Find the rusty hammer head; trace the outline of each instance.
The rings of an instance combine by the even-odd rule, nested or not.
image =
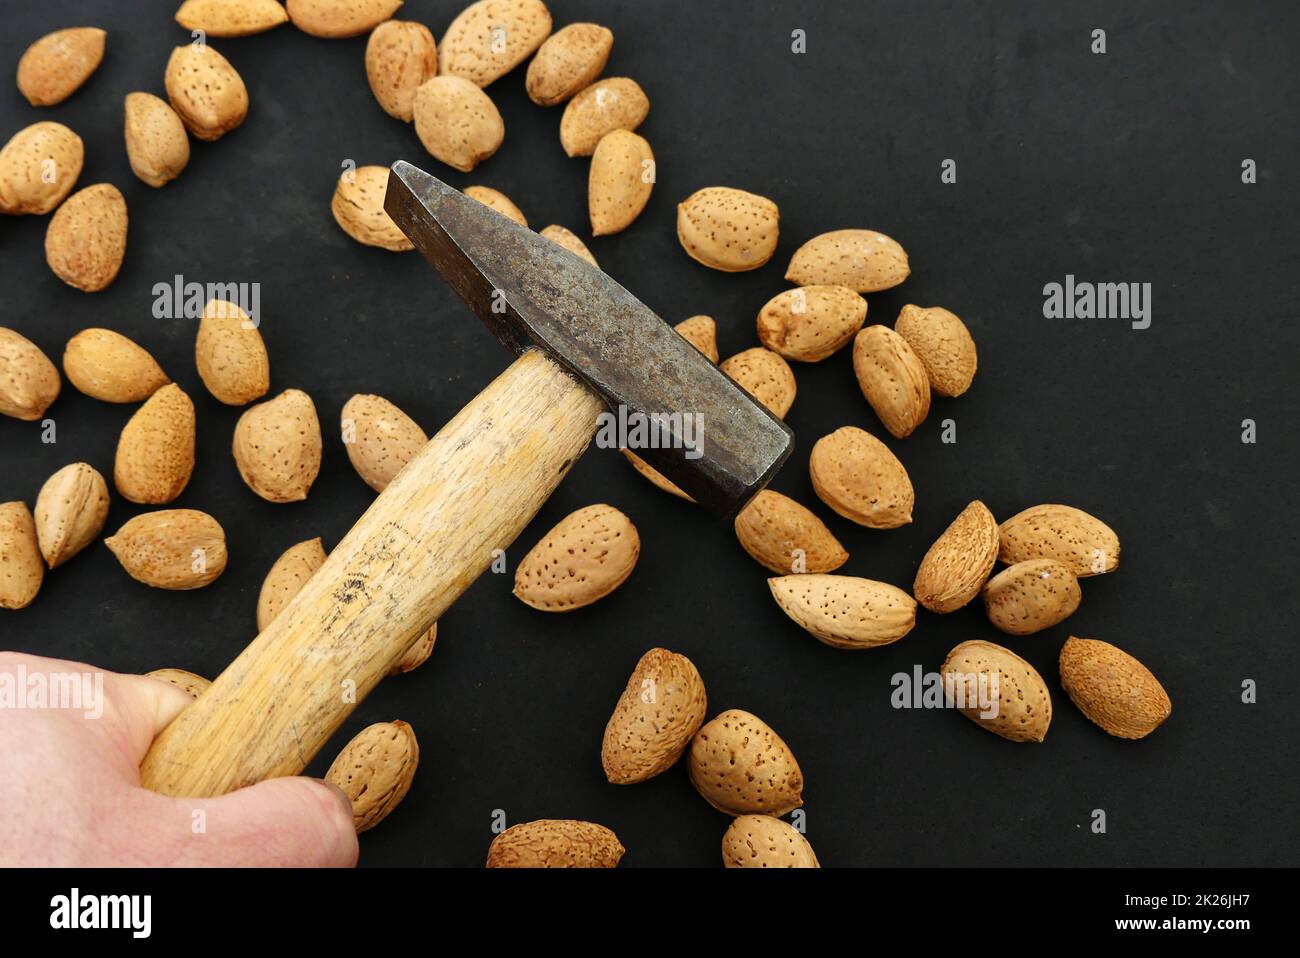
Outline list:
[[[615,416],[608,421],[627,424],[619,436],[656,437],[653,445],[638,444],[633,451],[701,504],[726,516],[734,513],[767,484],[791,451],[794,437],[788,427],[746,393],[666,323],[609,276],[563,248],[403,161],[392,166],[384,204],[387,213],[505,346],[517,353],[534,346],[541,349],[601,397]]]

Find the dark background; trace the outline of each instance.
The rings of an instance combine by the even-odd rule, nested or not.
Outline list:
[[[783,616],[731,529],[645,483],[616,452],[592,449],[510,552],[511,576],[486,575],[444,617],[435,654],[418,672],[383,682],[311,767],[317,775],[350,736],[368,723],[401,717],[417,729],[423,762],[403,807],[362,840],[362,864],[480,865],[496,808],[513,823],[544,817],[588,818],[614,828],[632,865],[717,865],[726,819],[694,794],[681,764],[645,785],[608,786],[598,761],[602,728],[638,656],[656,644],[689,654],[706,680],[710,715],[734,706],[756,712],[790,744],[806,775],[807,832],[824,865],[1297,865],[1294,707],[1286,687],[1296,671],[1295,363],[1298,8],[1292,3],[1157,4],[609,2],[554,0],[555,26],[584,19],[608,24],[617,38],[606,74],[636,77],[653,103],[642,130],[657,154],[658,182],[646,213],[624,234],[587,242],[604,268],[672,323],[699,312],[716,317],[723,357],[755,345],[754,320],[799,244],[825,229],[862,226],[890,233],[909,250],[913,274],[900,288],[870,296],[869,322],[892,324],[903,303],[947,306],[964,318],[979,345],[980,372],[966,397],[940,401],[909,440],[890,440],[856,388],[848,349],[817,365],[795,365],[800,393],[788,418],[799,445],[773,487],[815,508],[853,555],[841,572],[909,586],[925,549],[970,498],[982,498],[1000,519],[1037,502],[1069,502],[1108,521],[1124,544],[1118,573],[1084,581],[1082,608],[1062,626],[1019,640],[997,634],[976,606],[943,618],[922,612],[914,633],[890,647],[855,654],[822,646]],[[108,180],[123,190],[132,216],[126,261],[115,284],[94,296],[64,286],[43,263],[44,216],[0,222],[3,319],[58,361],[67,338],[86,326],[109,326],[139,341],[195,400],[199,421],[198,468],[176,506],[208,510],[228,532],[231,566],[213,586],[190,594],[152,590],[131,581],[99,543],[51,575],[29,609],[0,615],[0,646],[136,672],[176,665],[213,678],[252,636],[259,583],[284,548],[318,534],[331,549],[373,498],[349,465],[335,426],[341,406],[356,391],[384,394],[433,432],[508,364],[507,355],[420,258],[358,246],[334,225],[328,203],[342,165],[411,160],[456,185],[491,184],[515,199],[535,228],[560,222],[586,237],[586,160],[568,160],[557,142],[560,111],[530,104],[520,69],[489,87],[508,130],[502,150],[468,177],[442,166],[372,100],[362,63],[365,40],[318,41],[287,25],[257,37],[212,41],[243,75],[252,103],[246,124],[214,144],[197,143],[182,177],[156,192],[130,174],[122,141],[122,97],[133,89],[160,93],[168,51],[189,38],[170,18],[178,2],[52,2],[7,4],[0,63],[10,76],[25,45],[53,28],[96,24],[111,31],[102,68],[64,105],[32,109],[9,81],[0,93],[0,136],[43,118],[68,123],[87,143],[81,186]],[[242,485],[228,450],[239,409],[222,406],[205,391],[193,367],[194,321],[153,320],[151,286],[178,273],[198,282],[259,282],[274,394],[298,386],[315,398],[326,438],[322,472],[305,504],[271,505]],[[954,644],[976,636],[1008,644],[1049,680],[1056,714],[1044,745],[1011,745],[950,712],[892,709],[890,676],[938,665]],[[601,603],[566,616],[537,613],[510,596],[514,563],[570,510],[600,500],[622,508],[640,528],[644,552],[631,580]],[[835,516],[811,493],[806,456],[817,437],[850,423],[887,438],[918,489],[914,524],[892,532],[865,530]],[[1072,707],[1056,681],[1056,653],[1068,633],[1107,639],[1154,670],[1175,702],[1171,721],[1142,743],[1110,739]],[[773,198],[782,208],[781,243],[772,263],[752,274],[722,275],[691,262],[674,239],[675,203],[704,185],[738,186]],[[135,408],[97,403],[66,385],[54,407],[58,444],[42,445],[39,424],[0,419],[0,498],[33,501],[47,475],[79,459],[110,475],[116,436]],[[1153,326],[1137,332],[1124,320],[1045,320],[1042,287],[1070,273],[1082,280],[1153,284]],[[408,0],[398,17],[425,22],[440,40],[460,0]],[[105,535],[142,510],[115,496]],[[1242,680],[1259,682],[1259,704],[1240,703]],[[1240,442],[1244,418],[1258,421],[1259,444]],[[1107,54],[1090,53],[1092,29],[1107,30]],[[958,161],[958,183],[940,183],[943,159]],[[1242,159],[1258,162],[1258,184],[1241,183]],[[793,29],[807,30],[808,53],[790,53]],[[939,442],[943,419],[956,420],[958,443]],[[1090,813],[1106,810],[1108,834],[1091,833]]]

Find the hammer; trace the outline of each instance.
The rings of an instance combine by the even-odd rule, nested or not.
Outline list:
[[[596,435],[605,413],[629,422],[656,416],[660,442],[637,453],[707,509],[732,516],[773,477],[792,449],[793,434],[653,312],[607,275],[557,245],[403,161],[390,168],[385,210],[448,283],[518,358],[434,436],[391,482],[284,610],[156,739],[140,767],[143,785],[173,796],[216,796],[268,778],[299,774],[359,703],[409,648],[523,530]],[[685,414],[695,417],[694,458],[685,452]]]

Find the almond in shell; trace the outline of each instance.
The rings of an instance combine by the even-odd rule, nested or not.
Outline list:
[[[289,388],[273,399],[250,407],[240,418],[234,432],[232,450],[240,475],[252,491],[268,501],[282,503],[304,500],[319,471],[322,451],[320,427],[314,404],[306,392]]]
[[[1081,593],[1077,577],[1065,566],[1053,559],[1031,559],[1010,566],[988,581],[982,591],[988,617],[994,626],[1004,633],[1019,636],[1032,634],[1054,626],[1074,613],[1080,604]]]
[[[157,188],[176,178],[188,163],[190,156],[189,140],[182,120],[167,102],[152,94],[143,92],[134,92],[126,95],[124,110],[124,135],[129,163],[136,176],[148,185]]]
[[[914,504],[914,491],[906,470],[901,463],[881,441],[858,427],[845,426],[822,438],[815,444],[810,457],[810,474],[814,490],[820,499],[842,516],[868,528],[890,529],[911,523]]]
[[[164,85],[169,101],[191,135],[206,141],[215,140],[242,124],[247,114],[249,101],[246,88],[239,74],[227,59],[207,44],[187,44],[174,49],[166,67]]]
[[[606,65],[613,43],[613,34],[608,28],[592,23],[573,23],[554,33],[541,45],[529,66],[526,77],[526,89],[529,97],[535,104],[548,107],[564,102],[594,82]]]
[[[654,155],[648,142],[638,134],[621,129],[612,131],[603,137],[593,154],[589,174],[589,213],[594,236],[615,234],[627,228],[641,214],[649,200],[655,181]]]
[[[350,461],[363,480],[375,491],[382,492],[397,474],[428,442],[428,437],[418,424],[391,402],[377,395],[360,394],[352,396],[342,409],[341,424],[345,447]]]
[[[421,634],[389,671],[389,676],[408,673],[422,665],[431,655],[437,639],[437,622]]]
[[[150,512],[134,517],[121,527],[115,535],[104,541],[130,577],[148,586],[169,590],[192,590],[208,585],[222,574],[227,564],[226,539],[220,524],[208,514],[190,508]]]
[[[525,604],[542,611],[567,612],[590,604],[609,594],[627,579],[639,559],[640,541],[636,528],[625,514],[609,505],[597,504],[579,509],[566,517],[546,534],[521,561],[516,571],[514,593]]]
[[[341,750],[324,777],[343,791],[352,805],[354,824],[359,834],[376,826],[398,806],[410,789],[419,761],[419,746],[410,724],[400,721],[373,724],[360,732]]]
[[[413,116],[417,134],[427,151],[437,159],[462,172],[470,172],[481,162],[492,156],[500,147],[505,135],[504,124],[499,112],[489,97],[476,85],[463,77],[443,75],[429,79],[417,89],[413,105]]]
[[[286,11],[289,18],[299,30],[310,35],[326,39],[349,38],[365,34],[393,16],[402,5],[403,0],[286,0]]]
[[[991,573],[997,558],[999,537],[998,523],[983,502],[977,500],[968,504],[927,551],[916,574],[913,591],[918,602],[932,612],[943,614],[964,607],[977,596]]]
[[[101,183],[84,188],[67,199],[50,220],[45,237],[45,251],[47,262],[54,273],[67,284],[85,292],[98,292],[112,283],[120,269],[126,250],[128,219],[126,203],[120,191],[113,184]]]
[[[703,265],[724,272],[738,272],[758,269],[774,255],[779,236],[779,209],[773,201],[760,195],[728,187],[710,187],[698,190],[677,206],[677,234],[680,244],[690,257]]]
[[[792,258],[785,276],[787,280],[798,285],[842,285],[861,293],[881,291],[899,285],[910,273],[907,254],[898,242],[881,233],[860,229],[846,229],[820,234],[801,246]]]
[[[408,122],[412,122],[415,93],[427,79],[437,75],[437,52],[434,37],[423,24],[410,21],[389,20],[382,23],[370,34],[365,51],[365,66],[370,89],[381,107],[389,116]]]
[[[978,365],[976,347],[967,327],[956,315],[940,307],[923,308],[912,305],[905,305],[895,323],[895,331],[908,342],[925,367],[932,391],[941,396],[948,397],[960,396],[969,389]]]
[[[802,805],[803,776],[795,757],[784,741],[763,721],[749,712],[733,709],[725,711],[703,726],[696,734],[691,744],[687,761],[689,778],[702,797],[717,810],[730,815],[760,814],[780,817]]]
[[[469,186],[464,190],[464,194],[512,220],[527,229],[528,224],[524,215],[517,205],[504,194],[493,188],[482,186]]]
[[[70,464],[55,472],[43,485],[38,495],[34,515],[39,546],[47,565],[52,569],[65,562],[81,551],[98,536],[106,521],[109,504],[109,496],[106,482],[98,470],[84,462]]]
[[[320,538],[316,537],[293,545],[278,557],[264,580],[259,593],[256,611],[256,620],[258,631],[264,631],[305,585],[310,578],[324,563],[327,557]]]
[[[769,579],[769,587],[778,604],[791,619],[823,643],[839,649],[865,649],[893,643],[907,635],[916,623],[916,602],[905,591],[886,583],[857,577],[822,574],[801,574]]]
[[[602,764],[608,781],[614,784],[631,784],[645,781],[667,770],[676,762],[704,721],[707,705],[705,687],[697,669],[686,656],[659,647],[646,652],[638,662],[605,728],[601,756]]]
[[[221,38],[249,36],[269,30],[288,21],[288,15],[282,3],[277,0],[185,0],[175,14],[177,24],[190,31],[202,30],[208,36]]]
[[[641,475],[661,490],[692,503],[696,501],[647,462],[642,459],[630,449],[621,449],[624,455],[637,471]]]
[[[15,501],[0,504],[0,608],[14,610],[25,608],[36,598],[43,580],[45,568],[40,551],[32,513],[24,502]]]
[[[0,414],[27,421],[38,421],[59,395],[61,382],[57,369],[40,348],[25,337],[11,329],[0,327]]]
[[[722,854],[724,866],[729,868],[820,868],[816,855],[805,837],[796,829],[780,819],[767,815],[743,815],[734,819],[722,838]]]
[[[795,377],[788,363],[779,355],[762,347],[754,347],[733,356],[721,363],[720,368],[742,388],[779,418],[784,418],[793,404],[797,392]]]
[[[1120,545],[1116,533],[1102,521],[1077,508],[1058,504],[1044,504],[1029,508],[1004,521],[1000,527],[999,560],[1011,564],[1034,558],[1054,558],[1080,578],[1114,571],[1118,566]]]
[[[573,820],[539,820],[512,826],[496,837],[489,848],[486,868],[612,868],[617,866],[626,851],[612,830],[595,823]]]
[[[675,325],[676,331],[715,364],[719,362],[720,356],[716,339],[716,322],[710,317],[706,315],[696,315]]]
[[[375,164],[345,171],[341,174],[331,201],[331,212],[336,222],[344,232],[362,244],[397,252],[411,251],[414,245],[385,211],[384,204],[389,173],[387,168]]]
[[[561,118],[560,129],[561,145],[569,157],[592,155],[600,141],[606,134],[614,130],[635,131],[645,119],[650,109],[649,99],[638,83],[630,78],[616,77],[597,81],[580,92],[569,101]]]
[[[1144,738],[1168,719],[1172,710],[1171,700],[1162,685],[1144,665],[1132,656],[1113,645],[1103,641],[1070,636],[1060,652],[1059,665],[1062,684],[1071,700],[1089,720],[1113,736],[1130,740]]]
[[[238,304],[217,298],[206,303],[197,334],[195,346],[196,366],[201,379],[215,398],[227,405],[242,406],[265,395],[270,385],[269,357],[256,323]]]
[[[847,344],[862,327],[867,314],[867,301],[848,287],[832,286],[810,286],[786,291],[771,299],[760,311],[757,321],[758,336],[763,345],[789,359],[807,362],[822,361]]]
[[[540,235],[568,250],[599,270],[599,265],[596,259],[579,237],[565,227],[552,224],[540,231]]]
[[[925,420],[929,412],[931,399],[929,381],[924,365],[905,339],[884,325],[874,325],[863,329],[855,337],[853,353],[854,372],[863,394],[891,435],[901,439],[909,435]]]
[[[64,372],[71,384],[82,393],[98,400],[115,403],[142,402],[170,381],[149,352],[130,339],[114,331],[100,328],[90,328],[77,333],[67,343],[62,359]]]
[[[196,423],[194,407],[188,395],[175,384],[169,384],[157,390],[136,412],[122,430],[116,452],[114,468],[114,483],[119,493],[129,501],[141,504],[164,504],[176,499],[188,483],[194,468]]]
[[[850,555],[826,526],[815,514],[798,502],[772,490],[765,489],[759,492],[735,518],[734,527],[741,546],[755,560],[778,575],[831,572],[844,564]]]
[[[463,77],[483,88],[512,70],[538,49],[550,34],[552,26],[551,15],[542,0],[479,0],[463,10],[450,24],[442,40],[440,70],[442,74]]]
[[[63,202],[74,187],[84,162],[84,144],[76,133],[61,123],[42,121],[26,127],[12,136],[0,152],[0,213],[11,215],[46,214]]]
[[[48,106],[60,103],[78,89],[97,69],[103,57],[106,34],[104,30],[92,27],[80,27],[59,30],[45,35],[30,45],[19,60],[17,72],[17,85],[19,90],[33,106]]]
[[[211,686],[211,681],[186,670],[175,668],[162,668],[146,673],[147,676],[166,682],[182,690],[195,699]]]
[[[1052,719],[1052,705],[1049,691],[1041,676],[1030,664],[1004,647],[982,640],[959,643],[948,655],[941,668],[947,698],[950,703],[978,725],[1008,740],[1018,742],[1043,742]]]

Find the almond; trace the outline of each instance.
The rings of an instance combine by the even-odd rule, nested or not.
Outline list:
[[[327,557],[320,538],[316,537],[293,545],[278,557],[262,583],[256,607],[256,622],[259,633],[265,630],[300,591],[313,574],[323,565]]]
[[[408,673],[422,665],[429,657],[433,650],[437,636],[437,622],[420,635],[391,669],[388,674],[393,675]]]
[[[249,104],[248,94],[241,77],[227,59],[207,44],[188,44],[174,48],[166,67],[164,85],[169,101],[191,135],[201,140],[211,141],[238,127],[245,119]]]
[[[742,388],[779,418],[784,418],[794,401],[796,394],[796,381],[792,370],[786,361],[777,354],[762,347],[755,347],[735,355],[720,364],[720,368]]]
[[[516,571],[514,594],[527,605],[543,611],[566,612],[588,605],[609,594],[626,580],[635,566],[640,552],[640,541],[636,528],[625,514],[609,505],[595,504],[575,511],[552,528],[522,560]]]
[[[605,728],[600,758],[608,781],[614,784],[631,784],[645,781],[667,770],[677,761],[703,722],[706,714],[707,700],[704,684],[695,666],[686,656],[661,648],[653,648],[640,658]]]
[[[327,39],[348,38],[366,34],[386,20],[390,19],[402,5],[403,0],[286,0],[286,9],[288,17],[298,29],[310,35]]]
[[[711,187],[698,190],[677,206],[677,234],[680,244],[690,257],[705,266],[724,272],[753,271],[767,263],[775,252],[779,236],[779,209],[774,202],[763,196],[728,187]]]
[[[106,34],[104,30],[92,27],[78,27],[59,30],[45,35],[30,45],[19,60],[17,72],[17,85],[19,90],[33,106],[48,106],[60,103],[78,89],[97,69],[103,57]]]
[[[798,249],[792,258],[785,276],[787,280],[798,285],[843,285],[860,293],[880,291],[894,287],[906,279],[910,272],[907,254],[895,240],[883,234],[869,230],[848,229],[823,233],[810,240]]]
[[[546,5],[540,0],[480,0],[466,8],[452,21],[443,37],[440,70],[442,74],[462,77],[483,88],[512,70],[538,49],[551,32],[552,20]]]
[[[994,626],[1007,634],[1019,636],[1032,634],[1054,626],[1074,613],[1080,604],[1081,593],[1077,577],[1065,566],[1053,559],[1031,559],[1010,566],[988,581],[982,591],[988,617]]]
[[[327,771],[325,779],[341,789],[352,804],[354,824],[359,834],[376,826],[398,806],[410,789],[419,761],[419,747],[411,725],[400,721],[373,724],[360,732],[344,747]]]
[[[157,188],[176,178],[184,169],[190,158],[189,142],[183,122],[169,104],[153,94],[134,92],[126,95],[124,113],[124,135],[129,163],[136,176],[148,185]]]
[[[1060,652],[1059,665],[1062,684],[1071,700],[1089,720],[1113,736],[1126,739],[1140,739],[1150,734],[1170,716],[1172,708],[1170,698],[1158,680],[1141,662],[1115,646],[1103,641],[1070,636]]]
[[[429,442],[426,433],[408,416],[388,400],[375,395],[359,394],[348,399],[341,412],[341,424],[345,447],[350,461],[363,480],[375,491],[382,492],[396,475]]]
[[[225,534],[218,522],[208,514],[190,508],[150,512],[134,517],[121,527],[115,535],[104,542],[128,574],[137,581],[152,587],[170,590],[192,590],[208,585],[222,574],[227,563]]]
[[[967,717],[982,727],[1010,741],[1023,742],[1043,742],[1052,718],[1051,698],[1045,683],[1037,671],[1027,662],[1007,649],[990,642],[975,640],[961,643],[949,653],[941,668],[947,697]],[[991,708],[985,711],[980,704],[981,688]],[[990,701],[996,693],[997,703]]]
[[[462,172],[470,172],[482,161],[492,156],[501,146],[505,133],[501,115],[489,97],[473,83],[459,76],[438,76],[428,80],[417,89],[413,106],[413,114],[416,132],[427,151],[437,159]]]
[[[853,353],[854,371],[863,394],[889,432],[897,438],[906,438],[926,419],[930,406],[930,387],[925,367],[905,339],[884,325],[874,325],[863,329],[855,337]]]
[[[408,122],[412,122],[415,93],[424,82],[437,74],[437,50],[433,34],[422,24],[410,21],[387,20],[374,29],[368,40],[365,53],[365,66],[370,89],[381,107],[389,116]]]
[[[0,212],[11,215],[28,214],[43,215],[58,206],[72,190],[82,169],[84,158],[84,147],[81,138],[69,128],[60,123],[45,121],[32,124],[13,135],[0,152]]]
[[[306,393],[297,389],[288,389],[272,399],[250,407],[240,418],[235,428],[232,450],[240,475],[251,490],[268,501],[282,503],[304,500],[320,469],[322,446],[320,428],[314,404]]]
[[[135,413],[122,430],[117,446],[114,469],[114,483],[119,493],[129,501],[140,504],[164,504],[175,500],[187,485],[194,468],[196,420],[193,402],[176,384],[168,384],[157,390]]]
[[[847,344],[862,327],[867,313],[867,301],[852,290],[839,286],[810,286],[787,291],[769,300],[759,313],[757,321],[758,336],[764,346],[789,359],[807,362],[822,361]]]
[[[820,867],[812,847],[801,833],[786,822],[768,815],[743,815],[734,819],[724,835],[722,842],[722,854],[725,868],[816,868]]]
[[[981,501],[976,500],[968,504],[929,549],[922,560],[915,579],[913,591],[918,602],[930,611],[941,614],[951,612],[966,605],[976,597],[991,573],[997,558],[999,535],[996,519]]]
[[[777,603],[794,622],[827,645],[842,649],[864,649],[890,644],[906,636],[916,624],[916,602],[904,591],[889,584],[863,578],[823,574],[798,574],[769,579],[768,584]]]
[[[560,143],[569,157],[592,155],[600,141],[607,133],[616,130],[635,131],[645,119],[650,109],[649,100],[639,84],[629,78],[615,77],[595,82],[573,97],[566,106],[560,125]]]
[[[44,483],[37,497],[34,517],[40,550],[48,566],[52,569],[67,561],[91,543],[100,533],[106,520],[109,506],[109,496],[106,483],[102,475],[86,462],[71,463],[57,471]]]
[[[914,491],[905,468],[887,447],[872,435],[858,428],[845,426],[822,438],[815,444],[810,457],[810,474],[814,490],[820,499],[840,515],[860,525],[878,529],[890,529],[911,523],[914,503]]]
[[[146,673],[147,676],[166,682],[189,694],[192,698],[196,698],[209,688],[212,683],[208,680],[191,672],[182,669],[172,668],[162,668]]]
[[[512,220],[527,229],[528,224],[524,215],[517,206],[506,195],[495,189],[483,186],[470,186],[465,188],[464,194]]]
[[[11,329],[0,327],[0,414],[27,421],[38,421],[59,395],[61,382],[57,369],[40,348],[20,334]]]
[[[269,360],[265,345],[256,324],[237,304],[221,299],[212,299],[206,304],[197,333],[195,347],[196,366],[201,379],[215,398],[226,405],[241,406],[266,395],[270,384]]]
[[[1120,547],[1118,537],[1108,525],[1083,511],[1066,505],[1045,504],[1029,508],[1004,521],[1000,527],[999,559],[1005,563],[1012,564],[1033,558],[1054,558],[1080,578],[1114,571],[1118,567]]]
[[[541,231],[540,235],[573,253],[594,267],[599,269],[599,264],[593,255],[579,237],[563,226],[551,225]]]
[[[701,728],[692,741],[688,758],[688,774],[692,783],[706,801],[716,809],[730,815],[757,814],[781,816],[802,805],[803,776],[794,755],[784,741],[758,717],[748,712],[732,709],[722,713]]]
[[[615,234],[627,228],[642,212],[649,200],[655,177],[654,155],[647,141],[637,134],[621,129],[612,131],[603,137],[593,154],[589,174],[588,206],[594,236]]]
[[[639,473],[658,488],[672,495],[693,503],[695,500],[629,449],[621,449],[622,453]]]
[[[969,389],[978,365],[976,346],[968,330],[956,315],[940,307],[924,308],[905,304],[895,324],[895,331],[906,340],[924,365],[932,390],[940,396],[951,397],[960,396]]]
[[[14,501],[0,504],[0,608],[13,610],[22,609],[31,603],[38,593],[45,573],[32,514],[24,502]]]
[[[715,364],[719,362],[720,357],[716,340],[716,322],[710,317],[706,315],[698,315],[689,318],[679,323],[674,327],[680,335],[694,346]]]
[[[108,329],[90,328],[77,333],[67,343],[62,360],[64,372],[71,384],[82,393],[98,400],[115,403],[142,402],[170,381],[149,352],[125,336]]]
[[[526,77],[526,89],[529,97],[535,104],[547,107],[556,105],[569,99],[592,83],[604,69],[612,49],[613,35],[608,28],[592,23],[573,23],[552,34],[541,46],[529,66]]]
[[[120,268],[126,251],[128,220],[126,203],[118,188],[106,182],[84,188],[71,196],[52,216],[45,237],[45,251],[47,262],[54,273],[67,284],[86,292],[97,292],[112,284]]]
[[[614,832],[599,824],[573,820],[538,820],[509,827],[494,839],[489,849],[486,866],[490,868],[612,868],[617,866],[625,851]]]
[[[202,30],[208,36],[221,38],[249,36],[269,30],[288,21],[288,15],[283,5],[277,0],[185,0],[175,15],[176,22],[188,31]]]
[[[742,547],[751,557],[770,570],[780,575],[795,573],[825,573],[837,569],[848,560],[849,554],[820,519],[800,503],[772,490],[761,490],[739,514],[734,521],[735,532]]]
[[[362,244],[397,252],[411,251],[414,245],[385,211],[384,204],[389,174],[387,167],[371,165],[343,172],[338,181],[331,202],[331,211],[336,222],[344,232]]]

